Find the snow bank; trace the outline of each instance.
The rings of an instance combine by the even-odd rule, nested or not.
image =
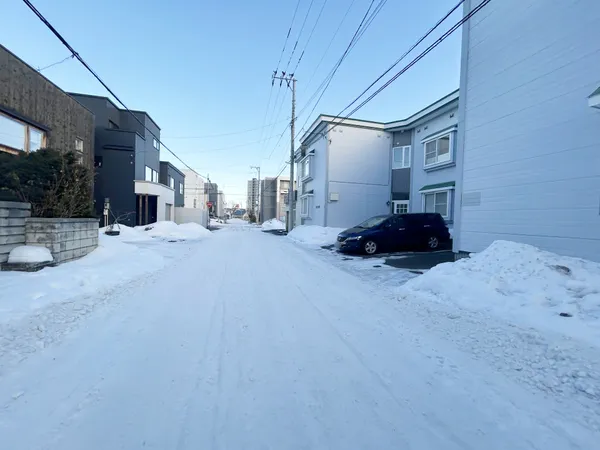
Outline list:
[[[399,289],[401,297],[408,299],[416,295],[444,303],[454,303],[469,309],[478,309],[541,329],[550,329],[600,345],[600,264],[576,258],[566,257],[543,251],[533,246],[505,241],[496,241],[484,251],[453,263],[440,264],[421,276],[409,281]],[[561,312],[573,317],[560,317]]]
[[[285,230],[286,227],[284,222],[274,218],[267,221],[262,224],[262,230],[266,231],[279,230]]]
[[[319,246],[333,245],[337,239],[337,235],[345,229],[343,228],[322,227],[315,225],[300,225],[295,228],[288,234],[288,238],[300,243],[308,245]]]
[[[125,242],[138,242],[147,241],[153,238],[147,234],[142,230],[120,224],[119,226],[114,226],[113,230],[121,232],[118,236],[110,236],[114,240],[119,240]],[[108,227],[104,227],[99,230],[103,236]]]
[[[145,233],[146,236],[162,239],[187,240],[198,240],[212,235],[212,233],[202,226],[196,223],[186,223],[179,225],[170,221],[161,221],[148,225],[135,227],[136,230]]]
[[[9,264],[28,263],[37,263],[52,262],[53,258],[50,252],[47,248],[38,246],[20,246],[15,248],[9,253],[8,262]]]
[[[54,267],[48,267],[38,272],[31,273],[15,272],[0,272],[0,323],[23,316],[54,302],[64,302],[70,298],[86,294],[96,294],[106,291],[116,285],[138,277],[146,273],[162,268],[165,263],[164,257],[155,251],[122,242],[116,237],[99,233],[99,247],[83,258]]]

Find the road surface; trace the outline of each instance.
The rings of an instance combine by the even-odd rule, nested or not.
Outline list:
[[[590,430],[562,412],[561,404],[518,385],[448,342],[415,328],[402,315],[397,303],[380,295],[378,289],[337,268],[286,239],[240,227],[229,227],[200,243],[188,257],[173,262],[166,269],[116,290],[108,306],[98,309],[60,342],[32,355],[0,378],[0,446],[2,450],[232,449],[428,449],[451,450],[590,449],[600,441],[598,431]]]

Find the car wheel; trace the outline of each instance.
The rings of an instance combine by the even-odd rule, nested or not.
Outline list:
[[[377,246],[376,242],[369,240],[370,241],[366,241],[363,245],[363,249],[367,255],[372,255],[376,253],[377,251]]]
[[[434,250],[438,248],[439,246],[439,240],[437,237],[433,236],[430,236],[427,242],[427,246],[430,250]]]

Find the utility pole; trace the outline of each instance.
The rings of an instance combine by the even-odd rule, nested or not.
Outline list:
[[[288,192],[289,197],[288,204],[288,211],[289,209],[288,219],[286,222],[286,230],[288,233],[293,229],[294,223],[294,195],[295,191],[294,186],[294,155],[295,151],[294,147],[295,135],[295,121],[296,119],[295,114],[296,92],[296,80],[293,73],[288,75],[283,70],[279,76],[277,71],[275,71],[272,77],[272,86],[277,78],[280,82],[280,87],[285,80],[287,87],[291,89],[292,93],[291,118],[291,135],[290,158],[290,182]]]
[[[257,204],[256,206],[258,211],[256,213],[257,223],[260,223],[260,207],[261,203],[260,192],[260,180],[261,176],[260,174],[261,170],[260,166],[250,166],[251,169],[256,169],[258,173],[257,198]]]

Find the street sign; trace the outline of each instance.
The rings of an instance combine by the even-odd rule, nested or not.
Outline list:
[[[206,201],[206,205],[209,209],[210,208],[213,206],[213,202],[209,201],[207,203]]]

